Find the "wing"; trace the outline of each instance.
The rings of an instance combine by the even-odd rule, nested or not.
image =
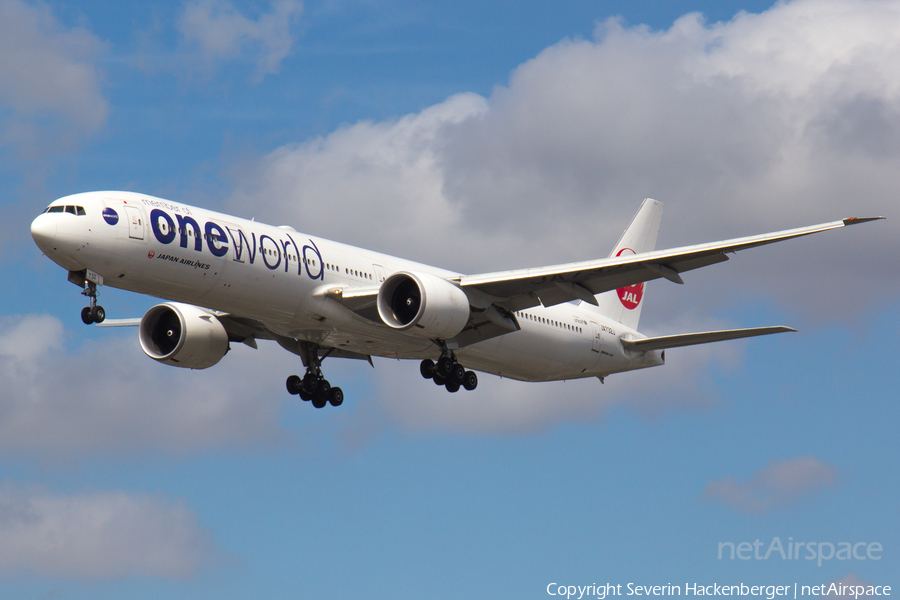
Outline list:
[[[203,309],[211,314],[222,324],[226,331],[230,342],[242,343],[254,349],[258,349],[257,340],[263,339],[276,341],[281,347],[301,357],[306,366],[310,358],[309,352],[317,352],[319,358],[329,357],[365,360],[374,366],[370,355],[318,344],[310,344],[298,339],[281,335],[271,330],[258,320],[210,310]],[[129,318],[127,319],[108,319],[100,323],[95,323],[94,327],[133,327],[140,326],[142,318]]]
[[[664,278],[679,284],[683,283],[681,273],[728,260],[727,254],[747,249],[856,224],[881,219],[885,217],[849,218],[828,223],[741,238],[632,255],[543,267],[464,276],[454,279],[477,305],[494,304],[512,312],[539,305],[550,306],[577,299],[596,305],[595,295],[612,290],[659,278]]]
[[[471,318],[465,329],[454,340],[461,347],[520,329],[512,312],[540,305],[551,306],[578,299],[594,305],[599,304],[594,296],[604,292],[659,278],[682,284],[681,273],[728,260],[726,254],[860,223],[878,220],[885,217],[848,218],[828,223],[764,234],[671,249],[551,266],[448,278],[466,292],[472,308]],[[378,287],[335,286],[318,292],[339,302],[360,316],[374,323],[381,323],[375,304],[378,292]],[[709,332],[692,337],[678,338],[679,346],[733,338],[701,338],[722,332]],[[740,337],[784,331],[780,329],[761,333],[749,333]],[[647,350],[649,342],[644,342],[640,347]],[[667,343],[676,342],[674,336]]]

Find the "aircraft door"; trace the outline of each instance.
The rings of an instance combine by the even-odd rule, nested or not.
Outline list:
[[[143,214],[140,207],[127,205],[124,207],[127,216],[129,227],[129,238],[131,239],[144,240],[144,235]]]
[[[244,241],[250,242],[246,238],[241,230],[237,227],[229,224],[225,224],[227,229],[232,247],[232,261],[237,262],[244,263],[245,247]],[[249,253],[255,253],[255,248],[251,247],[246,251]],[[255,242],[255,236],[252,237],[254,244]]]
[[[386,274],[385,269],[382,265],[373,264],[373,268],[375,275],[376,283],[380,284],[384,282],[386,278]]]
[[[592,341],[592,348],[591,348],[593,352],[600,353],[601,349],[602,335],[600,327],[598,323],[591,321]]]

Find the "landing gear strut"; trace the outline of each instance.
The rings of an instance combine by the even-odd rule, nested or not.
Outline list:
[[[343,392],[340,387],[332,387],[322,374],[321,369],[321,359],[318,355],[318,346],[304,343],[303,348],[304,352],[301,356],[307,366],[306,374],[301,378],[297,375],[290,375],[286,381],[286,387],[289,394],[294,395],[299,395],[302,400],[311,402],[316,409],[323,408],[329,403],[336,407],[342,405],[344,398]]]
[[[455,393],[462,387],[468,391],[472,391],[477,387],[478,381],[476,373],[467,370],[457,362],[455,356],[451,353],[441,357],[436,363],[429,359],[423,360],[420,365],[420,373],[426,379],[432,379],[436,385],[443,386],[451,393]]]
[[[97,304],[97,299],[98,293],[97,288],[97,284],[91,281],[87,281],[87,288],[82,291],[82,295],[89,297],[90,302],[90,306],[82,308],[81,317],[83,322],[88,325],[95,323],[102,323],[105,319],[105,311],[103,307]]]

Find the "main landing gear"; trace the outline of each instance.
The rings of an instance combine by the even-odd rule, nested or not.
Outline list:
[[[286,383],[287,391],[293,395],[299,395],[302,400],[311,402],[315,408],[324,408],[328,403],[336,407],[341,405],[344,399],[343,393],[340,387],[332,387],[328,381],[324,378],[319,370],[310,368],[302,378],[296,375],[288,376]]]
[[[95,323],[102,323],[105,319],[105,311],[103,307],[97,304],[97,299],[98,293],[97,288],[97,284],[91,281],[87,281],[87,288],[82,291],[82,295],[88,296],[90,300],[90,306],[82,308],[81,317],[83,322],[88,325]]]
[[[436,363],[429,359],[423,360],[420,365],[420,373],[426,379],[432,379],[436,385],[443,386],[451,393],[455,393],[462,387],[470,392],[477,387],[478,381],[476,373],[472,371],[468,371],[456,361],[455,357],[451,355],[444,355]]]
[[[344,397],[343,392],[340,387],[332,387],[322,374],[321,369],[321,359],[318,355],[318,347],[313,344],[304,343],[302,356],[307,367],[306,373],[302,378],[296,375],[289,376],[286,381],[287,392],[293,395],[299,395],[302,400],[311,402],[316,409],[324,408],[329,403],[335,407],[339,406],[343,403]]]

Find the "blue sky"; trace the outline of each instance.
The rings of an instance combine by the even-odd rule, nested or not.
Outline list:
[[[900,319],[896,206],[900,141],[900,10],[892,2],[821,0],[787,2],[467,2],[441,3],[333,1],[119,3],[0,1],[0,178],[5,282],[0,340],[0,598],[547,598],[547,585],[700,583],[819,584],[837,580],[897,586],[900,509],[897,384]],[[604,256],[645,195],[666,203],[659,246],[676,246],[857,216],[886,215],[889,220],[739,254],[727,263],[692,273],[684,286],[650,283],[641,327],[651,334],[773,324],[795,325],[800,333],[668,352],[667,366],[599,381],[525,385],[485,376],[476,394],[450,396],[420,378],[415,363],[325,361],[326,373],[348,396],[342,408],[317,411],[284,393],[284,377],[302,366],[278,347],[236,348],[215,368],[193,373],[156,364],[141,353],[134,331],[93,330],[80,324],[81,295],[30,240],[29,221],[49,202],[69,192],[123,188],[223,210],[470,273]],[[717,560],[718,543],[772,539],[879,544],[881,560]],[[104,289],[101,300],[112,318],[140,316],[155,300]]]

